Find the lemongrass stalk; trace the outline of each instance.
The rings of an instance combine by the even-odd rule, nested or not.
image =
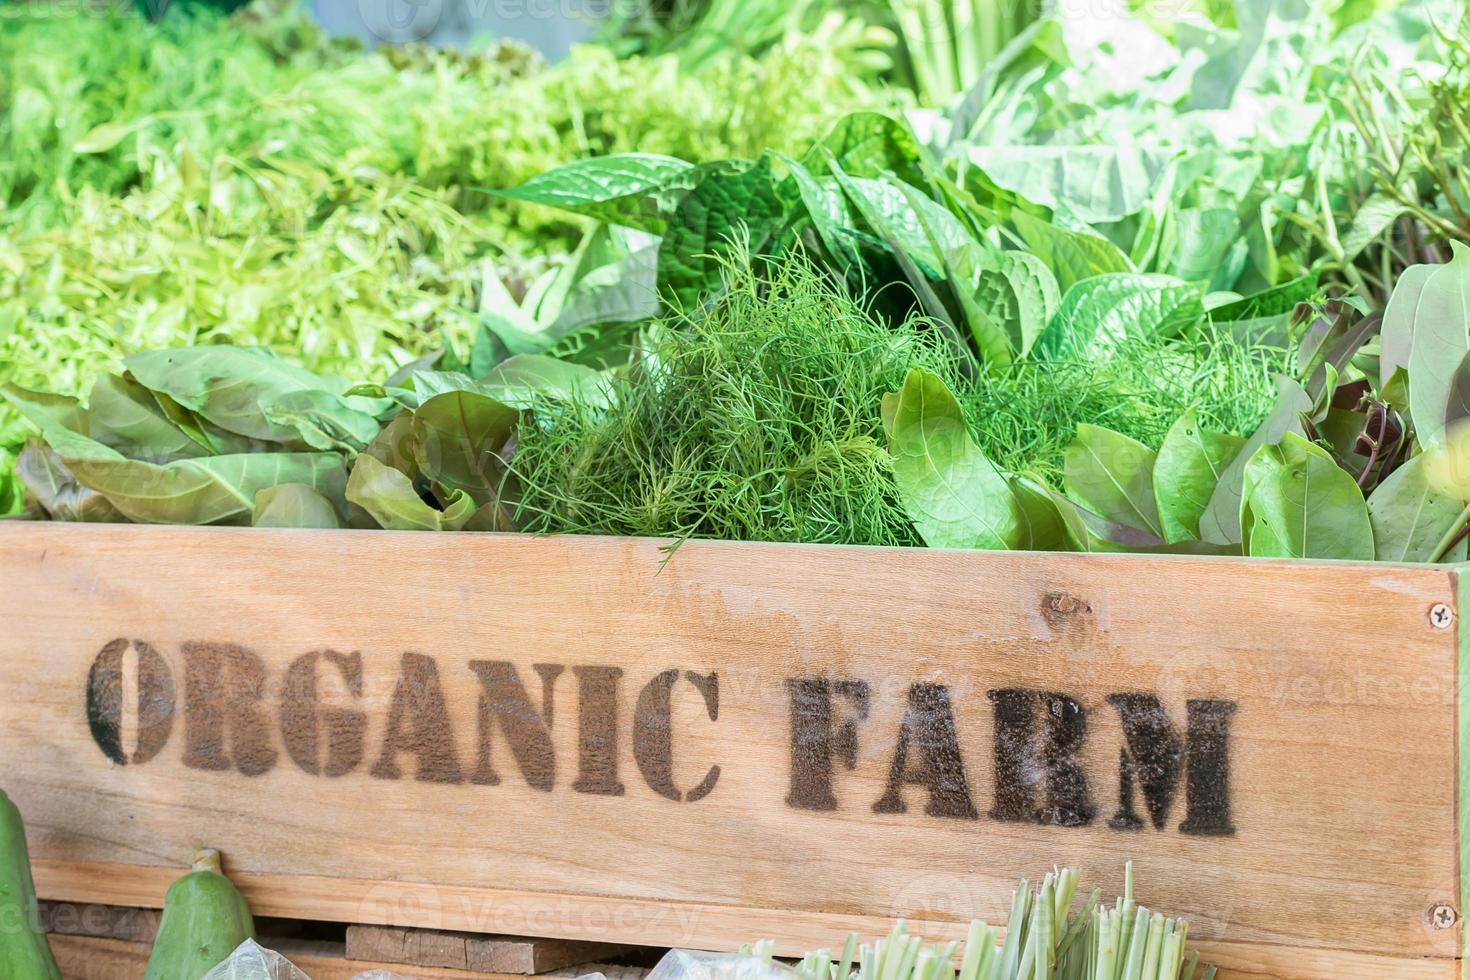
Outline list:
[[[895,956],[896,964],[891,980],[912,980],[915,976],[915,966],[924,943],[919,936],[906,936],[903,941],[901,956]]]
[[[999,973],[998,967],[1000,959],[1000,951],[995,930],[987,925],[983,928],[980,939],[981,949],[974,975],[966,980],[993,980]]]
[[[1074,868],[1061,869],[1058,875],[1054,905],[1054,920],[1059,923],[1065,923],[1067,911],[1070,907],[1075,896],[1079,880],[1079,872]]]
[[[1178,930],[1167,933],[1164,939],[1159,967],[1155,977],[1148,980],[1177,980],[1183,959],[1183,936]]]
[[[1154,915],[1151,921],[1142,965],[1138,975],[1138,980],[1153,980],[1158,971],[1163,941],[1166,929],[1172,929],[1172,921],[1161,915]]]
[[[1016,976],[1016,968],[1019,963],[1026,932],[1025,927],[1029,914],[1031,895],[1029,880],[1023,879],[1013,896],[1013,904],[1007,927],[1005,943],[998,970],[999,975],[1007,980]]]
[[[936,957],[941,967],[948,965],[953,970],[956,953],[958,952],[959,944],[957,941],[950,941],[937,947]]]
[[[1150,912],[1140,905],[1137,909],[1133,925],[1127,940],[1127,954],[1122,975],[1125,980],[1139,980],[1147,945],[1147,940],[1150,922]]]
[[[991,931],[985,923],[977,919],[970,923],[964,945],[964,953],[958,975],[958,980],[977,980],[983,963],[983,955],[984,947],[989,944]]]
[[[1197,969],[1199,957],[1198,951],[1192,951],[1188,957],[1179,975],[1185,980],[1193,980],[1195,971]],[[1184,929],[1179,931],[1181,947],[1183,945],[1184,937]]]
[[[1091,980],[1114,980],[1118,955],[1117,941],[1119,932],[1115,927],[1117,916],[1116,910],[1099,910],[1094,913],[1096,961]]]
[[[1089,895],[1077,917],[1071,921],[1060,941],[1058,948],[1059,960],[1080,939],[1086,936],[1089,929],[1093,923],[1093,911],[1098,908],[1101,901],[1101,889],[1094,889]],[[1084,940],[1080,948],[1086,949],[1090,945]],[[1061,913],[1065,917],[1065,906]]]
[[[907,980],[932,980],[931,973],[938,960],[931,949],[923,949],[918,954],[910,974],[903,974]]]
[[[834,980],[848,980],[855,957],[858,951],[859,941],[858,934],[854,932],[849,934],[844,944],[841,961],[834,976]]]

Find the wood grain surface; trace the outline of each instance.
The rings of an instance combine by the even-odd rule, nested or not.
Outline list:
[[[718,948],[767,935],[806,948],[907,915],[938,937],[974,916],[1002,922],[1015,881],[1063,864],[1083,867],[1086,885],[1118,889],[1124,860],[1134,859],[1140,902],[1185,918],[1204,947],[1256,951],[1261,976],[1318,976],[1323,958],[1422,964],[1421,976],[1441,976],[1458,951],[1459,927],[1435,928],[1430,910],[1460,907],[1457,823],[1457,631],[1431,625],[1434,604],[1458,605],[1450,569],[1127,556],[1004,554],[688,542],[667,558],[659,542],[609,539],[0,524],[0,782],[25,812],[43,898],[153,905],[196,843],[220,847],[262,914],[469,931]]]

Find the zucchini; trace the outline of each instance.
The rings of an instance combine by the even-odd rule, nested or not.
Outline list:
[[[247,904],[231,881],[223,874],[219,852],[209,847],[196,851],[192,870],[173,884],[168,890],[158,932],[143,980],[196,980],[228,957],[244,941],[255,937],[253,920]]]
[[[62,980],[40,922],[38,903],[34,887],[23,823],[18,809],[4,792],[0,790],[0,976],[10,980]]]

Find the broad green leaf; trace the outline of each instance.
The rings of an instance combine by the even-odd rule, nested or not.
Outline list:
[[[835,178],[829,177],[817,178],[802,163],[783,157],[789,169],[803,206],[823,246],[836,262],[839,269],[844,271],[858,266],[860,259],[852,237],[853,217],[844,195]]]
[[[159,463],[207,455],[208,450],[170,421],[150,392],[142,386],[124,376],[104,375],[95,382],[90,394],[88,410],[89,436],[130,458]]]
[[[346,472],[342,457],[329,453],[260,453],[185,459],[161,465],[127,459],[100,443],[63,429],[47,433],[48,442],[80,484],[101,494],[129,520],[141,523],[192,524],[249,524],[259,491],[284,483],[303,483],[336,500],[342,496]]]
[[[473,500],[462,491],[456,490],[450,495],[443,510],[436,509],[422,499],[414,489],[412,481],[400,471],[384,465],[373,456],[365,454],[358,457],[346,486],[346,501],[364,510],[383,530],[455,531],[462,529],[475,514],[476,506]]]
[[[659,287],[682,310],[693,310],[709,295],[717,291],[722,282],[722,258],[738,247],[734,240],[744,237],[753,253],[759,254],[767,238],[782,220],[783,207],[773,185],[770,156],[766,156],[742,170],[709,172],[680,202],[670,220],[659,249]]]
[[[126,519],[104,496],[79,484],[59,456],[47,446],[32,442],[23,448],[16,460],[16,474],[31,500],[39,505],[52,520],[76,522],[122,522]]]
[[[954,217],[912,188],[889,181],[866,180],[848,177],[828,153],[826,159],[831,172],[871,230],[883,243],[898,264],[918,300],[922,313],[933,319],[957,356],[968,364],[971,353],[961,330],[950,310],[939,297],[931,280],[946,279],[945,270],[954,271],[950,258],[973,243]],[[962,291],[958,297],[967,318],[976,312]]]
[[[352,409],[338,396],[322,390],[301,390],[281,395],[264,406],[264,416],[271,423],[295,431],[309,448],[326,451],[358,452],[375,438],[381,428],[376,416]]]
[[[1084,423],[1078,425],[1076,437],[1066,451],[1064,466],[1064,486],[1067,496],[1112,522],[1124,524],[1162,538],[1163,532],[1154,493],[1153,476],[1156,454],[1136,440],[1104,428]]]
[[[1447,532],[1456,526],[1465,504],[1459,499],[1431,486],[1426,466],[1430,456],[1422,454],[1411,459],[1393,472],[1373,491],[1367,502],[1377,561],[1426,562],[1433,559],[1436,548]],[[1465,547],[1462,541],[1448,560],[1459,561],[1465,559]]]
[[[491,191],[497,196],[549,206],[657,234],[662,233],[683,192],[689,188],[695,165],[674,158],[652,154],[633,153],[599,157],[568,164],[532,178],[516,188]]]
[[[949,260],[959,258],[959,253],[976,246],[974,241],[957,218],[917,189],[894,181],[850,177],[838,168],[832,172],[858,213],[874,234],[889,244],[891,249],[916,261],[928,277],[935,280],[941,279]]]
[[[900,120],[874,112],[859,112],[846,115],[830,133],[808,151],[800,163],[810,171],[826,170],[824,150],[834,158],[843,172],[854,178],[881,179],[891,175],[911,185],[923,187],[925,180],[920,161],[922,151],[909,126]]]
[[[555,319],[540,334],[547,345],[576,331],[595,325],[628,323],[652,318],[658,311],[657,273],[658,263],[658,246],[648,246],[631,253],[616,263],[595,269],[579,280],[571,290]]]
[[[1020,505],[1007,480],[976,445],[965,426],[960,406],[940,377],[917,367],[910,370],[892,406],[890,447],[900,499],[923,540],[931,547],[1009,549],[1019,546],[1024,536]]]
[[[139,353],[123,361],[131,376],[144,387],[164,395],[187,410],[228,433],[279,444],[313,443],[295,424],[271,420],[266,408],[297,392],[321,391],[326,397],[315,401],[312,412],[319,418],[324,414],[338,414],[337,424],[347,431],[360,424],[359,414],[337,396],[346,387],[335,379],[320,377],[258,348],[206,346]]]
[[[89,420],[87,412],[76,398],[35,391],[7,382],[0,385],[0,396],[45,433],[58,429],[67,430],[85,435],[89,435]]]
[[[1138,145],[982,145],[969,148],[968,161],[980,168],[993,183],[1051,211],[1063,208],[1089,224],[1116,222],[1143,209],[1163,166],[1164,160]]]
[[[506,447],[521,416],[517,409],[489,395],[468,390],[453,390],[426,399],[412,415],[413,447],[416,461],[424,476],[449,493],[463,492],[478,506],[499,499],[505,483]]]
[[[1278,445],[1261,446],[1248,461],[1244,475],[1241,519],[1243,552],[1253,556],[1358,560],[1372,561],[1374,557],[1374,536],[1367,506],[1354,477],[1341,469],[1326,450],[1289,431]]]
[[[1177,335],[1200,321],[1204,315],[1200,288],[1167,276],[1152,274],[1120,273],[1089,278],[1077,283],[1063,295],[1058,312],[1038,342],[1038,352],[1044,356],[1083,359],[1104,359],[1128,340]]]
[[[1048,491],[1064,527],[1071,549],[1082,552],[1146,552],[1167,550],[1167,543],[1155,535],[1127,524],[1110,520],[1089,510],[1061,493]]]
[[[1249,320],[1291,314],[1298,304],[1314,298],[1318,291],[1318,275],[1314,272],[1221,306],[1214,307],[1208,311],[1211,320],[1218,323]]]
[[[1246,465],[1261,448],[1278,444],[1288,433],[1301,436],[1303,432],[1301,420],[1303,414],[1311,409],[1311,399],[1298,383],[1289,378],[1278,375],[1276,400],[1270,413],[1224,470],[1199,523],[1201,540],[1214,545],[1233,545],[1241,542],[1242,534],[1240,519],[1245,469]]]
[[[503,403],[514,408],[529,409],[542,399],[575,399],[591,407],[606,408],[610,406],[610,393],[605,379],[601,372],[586,366],[540,355],[518,355],[504,361],[491,370],[479,383],[484,390]]]
[[[1100,275],[1132,271],[1131,262],[1113,243],[1099,236],[1064,230],[1024,212],[1017,211],[1012,214],[1012,223],[1030,251],[1043,261],[1053,274],[1063,295],[1081,280]]]
[[[1167,271],[1181,279],[1206,283],[1211,290],[1228,289],[1233,285],[1243,267],[1246,256],[1245,242],[1240,237],[1240,220],[1235,211],[1229,208],[1186,208],[1175,213],[1176,233],[1173,252],[1168,261]]]
[[[332,502],[314,488],[303,484],[287,483],[265,489],[257,493],[252,522],[255,527],[336,529],[342,526],[341,518]]]
[[[1027,252],[1011,250],[1001,253],[998,264],[980,272],[976,301],[984,313],[1003,331],[1015,359],[1025,358],[1061,307],[1057,280],[1042,260]]]
[[[1380,356],[1380,382],[1386,385],[1399,368],[1407,371],[1414,340],[1415,325],[1422,296],[1429,279],[1441,267],[1433,265],[1416,265],[1408,268],[1400,275],[1385,309],[1381,333]]]
[[[1021,524],[1021,532],[1016,549],[1034,551],[1065,551],[1071,548],[1066,522],[1056,501],[1044,486],[1036,481],[1025,477],[1015,477],[1010,482],[1011,488],[1016,497]]]
[[[1454,386],[1456,373],[1470,352],[1470,248],[1458,242],[1451,242],[1454,254],[1450,262],[1436,268],[1424,284],[1413,310],[1411,327],[1412,339],[1408,367],[1411,416],[1418,439],[1426,447],[1440,444],[1444,441],[1447,409]]]
[[[1196,409],[1190,408],[1171,427],[1161,446],[1154,469],[1154,491],[1164,537],[1170,544],[1200,539],[1200,521],[1225,471],[1242,450],[1246,440],[1233,435],[1206,431],[1199,427]]]
[[[1381,191],[1371,195],[1355,210],[1351,223],[1341,238],[1342,262],[1352,262],[1375,240],[1385,232],[1406,210],[1405,206],[1393,195]]]

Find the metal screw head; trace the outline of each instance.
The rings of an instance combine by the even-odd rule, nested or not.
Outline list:
[[[1435,603],[1429,611],[1429,621],[1434,628],[1442,630],[1450,628],[1454,620],[1454,612],[1446,603]]]
[[[1448,929],[1454,926],[1458,920],[1458,914],[1454,908],[1448,905],[1441,904],[1431,908],[1429,912],[1429,920],[1433,928],[1440,930]]]

